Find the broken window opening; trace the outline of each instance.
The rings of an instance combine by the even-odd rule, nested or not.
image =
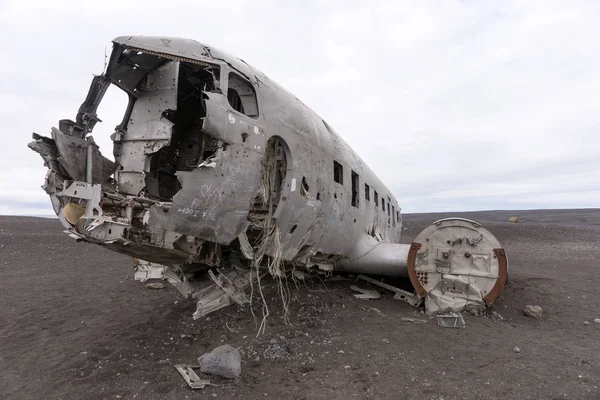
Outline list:
[[[381,201],[382,199],[381,207],[382,205],[382,210],[385,211],[385,199],[382,197]]]
[[[391,202],[389,197],[386,199],[388,200],[387,204],[388,204],[387,212],[388,214],[388,218],[390,215],[390,206]]]
[[[341,164],[334,160],[333,162],[334,168],[334,181],[342,185],[343,185],[343,168]]]
[[[374,191],[374,203],[376,207],[379,205],[379,201],[378,192],[376,191]]]
[[[251,83],[236,73],[230,72],[228,80],[228,90],[227,97],[229,103],[234,110],[254,119],[257,119],[259,114],[256,93]]]
[[[300,191],[301,196],[306,199],[308,197],[309,191],[309,186],[307,182],[305,177],[302,178],[302,179]]]
[[[370,201],[370,187],[366,182],[365,184],[365,199],[366,201]]]
[[[392,206],[392,216],[393,224],[394,228],[396,226],[396,222],[394,216],[396,215],[395,206]]]
[[[351,172],[351,178],[352,192],[351,205],[358,208],[359,206],[359,176],[356,172],[352,171]]]
[[[99,105],[96,112],[102,123],[95,129],[93,137],[95,142],[99,147],[102,152],[102,155],[112,161],[116,161],[113,155],[113,148],[114,144],[111,138],[111,134],[127,123],[125,116],[129,110],[130,96],[116,85],[112,84],[107,87],[102,100]],[[110,134],[106,131],[110,129]]]

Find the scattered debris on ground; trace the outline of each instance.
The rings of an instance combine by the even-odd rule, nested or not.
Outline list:
[[[215,375],[230,379],[234,379],[240,376],[241,372],[241,357],[239,351],[235,348],[227,344],[225,344],[216,348],[209,353],[204,354],[199,357],[198,361],[201,371],[206,374]]]
[[[164,280],[165,290],[148,290],[137,282],[131,280],[130,259],[92,246],[84,257],[79,246],[56,232],[57,220],[0,217],[0,240],[4,245],[0,262],[7,271],[0,285],[6,305],[0,312],[2,322],[2,356],[11,362],[0,363],[0,399],[38,398],[41,392],[48,399],[118,398],[157,399],[315,399],[342,400],[355,398],[376,399],[407,398],[415,399],[552,398],[599,399],[598,349],[600,344],[597,289],[600,285],[598,241],[600,212],[595,211],[593,225],[571,225],[583,211],[562,212],[561,223],[539,221],[538,215],[557,218],[554,210],[524,215],[520,224],[506,224],[511,214],[499,214],[491,225],[507,245],[512,271],[506,290],[487,311],[478,311],[478,318],[462,312],[469,329],[438,328],[436,319],[426,317],[424,307],[417,309],[393,299],[393,293],[347,275],[319,276],[296,283],[291,280],[290,325],[283,324],[279,291],[265,279],[263,288],[271,313],[265,334],[256,337],[257,328],[248,306],[234,306],[198,320],[189,317],[196,305],[185,300]],[[243,360],[241,377],[231,380],[201,373],[196,358],[224,343],[239,349]],[[191,389],[172,365],[189,363],[199,378],[212,383],[203,389]],[[409,216],[407,241],[438,216]],[[380,291],[381,299],[370,302],[353,298],[350,284]],[[526,304],[543,306],[543,318],[531,319],[522,313]],[[428,320],[427,325],[401,321],[401,317]],[[260,323],[262,302],[251,305]],[[503,322],[493,316],[492,309],[503,315]],[[52,274],[39,274],[52,264]],[[23,279],[21,272],[38,278],[31,280]],[[383,281],[396,286],[395,280]],[[32,353],[38,362],[30,362]],[[35,283],[35,297],[30,293]]]
[[[543,311],[541,307],[536,305],[527,305],[524,309],[524,314],[527,316],[537,319],[542,317],[542,315]]]
[[[594,323],[596,323],[600,324],[600,318],[598,319],[594,319]]]
[[[520,348],[515,346],[513,349],[514,352],[516,353],[520,353],[521,351],[521,349]]]

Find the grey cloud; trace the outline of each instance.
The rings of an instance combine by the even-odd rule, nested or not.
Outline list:
[[[0,7],[0,34],[6,39],[3,50],[11,61],[0,65],[0,112],[1,128],[0,189],[11,194],[0,198],[0,212],[25,211],[14,201],[37,202],[45,194],[39,189],[45,172],[40,158],[25,147],[33,130],[44,134],[61,118],[73,118],[87,91],[92,74],[102,71],[105,48],[113,37],[126,34],[166,35],[190,37],[237,55],[291,91],[332,125],[396,194],[405,211],[430,211],[456,209],[572,207],[589,206],[598,199],[600,170],[597,110],[600,106],[600,58],[595,41],[600,35],[600,3],[551,1],[539,2],[371,1],[318,0],[305,2],[245,1],[211,2],[201,5],[193,1],[150,2],[109,0],[93,7],[74,0],[51,2],[6,0]],[[108,134],[119,112],[116,104],[105,106],[105,124],[100,124],[94,135],[108,154]]]

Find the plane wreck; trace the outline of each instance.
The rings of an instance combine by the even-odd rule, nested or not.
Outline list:
[[[187,297],[197,299],[195,319],[233,303],[248,302],[246,288],[266,273],[281,281],[293,269],[352,272],[362,274],[407,277],[415,288],[411,303],[424,299],[428,313],[447,310],[459,311],[467,307],[483,308],[494,302],[507,281],[508,257],[497,239],[477,222],[456,218],[437,221],[418,235],[411,245],[399,243],[402,231],[401,209],[391,192],[331,127],[301,101],[244,61],[196,41],[177,38],[130,36],[116,38],[104,73],[94,77],[87,95],[74,120],[61,120],[48,138],[35,134],[29,147],[41,155],[48,170],[43,186],[66,232],[75,239],[97,244],[136,259],[136,280],[166,279]],[[126,92],[129,102],[112,134],[114,162],[103,156],[91,134],[100,119],[97,110],[110,84]]]

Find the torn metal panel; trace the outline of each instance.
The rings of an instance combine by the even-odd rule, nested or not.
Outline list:
[[[168,267],[162,265],[149,262],[144,260],[134,259],[134,266],[135,270],[134,275],[134,280],[144,282],[150,279],[163,279],[164,273]]]
[[[230,145],[227,151],[220,152],[214,168],[199,167],[192,171],[178,174],[182,188],[174,197],[171,207],[167,213],[154,207],[150,209],[149,225],[155,225],[159,229],[167,229],[187,235],[195,236],[207,241],[223,244],[229,244],[239,236],[248,226],[247,217],[259,183],[260,171],[252,167],[260,162],[260,154],[250,151],[239,145]]]
[[[225,273],[218,272],[218,276],[211,271],[208,272],[213,284],[191,295],[198,300],[197,305],[197,309],[193,316],[194,319],[198,319],[234,303],[241,305],[248,304],[249,300],[245,293],[245,289],[257,280],[259,275],[255,269],[244,271],[240,271],[233,269]],[[267,272],[260,272],[263,277]]]
[[[52,137],[56,145],[56,149],[59,155],[58,160],[60,164],[65,170],[71,179],[77,181],[86,181],[86,163],[88,148],[91,147],[94,167],[92,174],[92,181],[89,183],[98,184],[102,184],[116,171],[116,164],[102,156],[98,146],[92,141],[64,134],[55,128],[52,128]]]

